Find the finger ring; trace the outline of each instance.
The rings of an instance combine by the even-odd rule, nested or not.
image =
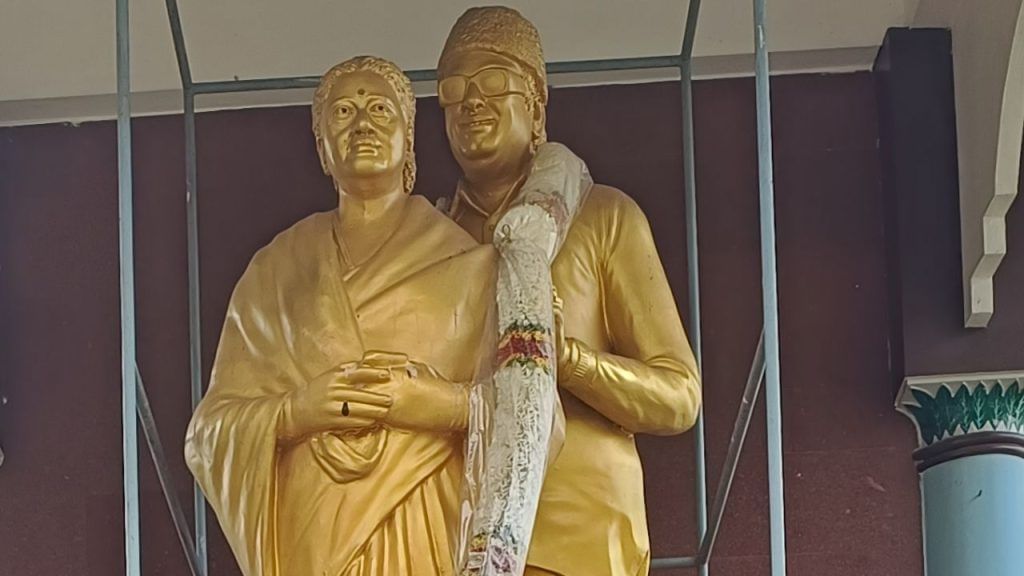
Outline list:
[[[350,412],[349,405],[347,401],[342,403],[343,404],[341,412],[343,416],[348,416]]]

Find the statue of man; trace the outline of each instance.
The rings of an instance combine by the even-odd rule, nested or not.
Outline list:
[[[282,233],[255,255],[231,297],[208,391],[195,413],[186,437],[185,459],[213,508],[245,576],[436,576],[453,573],[452,551],[458,526],[469,384],[473,380],[494,297],[485,280],[494,276],[494,248],[480,245],[421,196],[410,195],[416,175],[412,148],[415,102],[409,79],[393,64],[378,58],[358,57],[339,64],[324,74],[313,101],[313,130],[324,171],[332,177],[339,196],[339,209],[309,216]],[[484,289],[464,279],[480,277]]]
[[[635,203],[620,190],[595,184],[576,215],[551,270],[552,281],[563,304],[561,328],[556,330],[557,371],[566,420],[564,446],[546,473],[527,563],[526,575],[591,576],[634,576],[648,572],[650,557],[641,466],[634,439],[636,433],[671,435],[690,429],[698,414],[701,399],[699,374],[645,216]],[[443,108],[450,147],[463,175],[450,209],[452,218],[480,242],[491,242],[498,222],[519,194],[539,145],[545,141],[546,74],[538,30],[516,11],[505,7],[470,8],[452,27],[438,64],[438,99]]]

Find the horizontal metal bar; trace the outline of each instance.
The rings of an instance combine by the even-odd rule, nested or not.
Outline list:
[[[306,88],[315,88],[319,82],[320,77],[293,77],[289,78],[273,78],[225,81],[196,82],[192,86],[192,93],[199,94],[231,93]]]
[[[676,55],[660,56],[572,61],[548,63],[546,67],[548,74],[554,74],[611,71],[669,68],[678,67],[681,63],[680,57]]]
[[[665,56],[554,62],[547,64],[547,72],[552,75],[574,73],[632,70],[678,67],[681,61],[679,55]],[[311,88],[315,88],[320,80],[320,76],[303,76],[297,77],[270,78],[224,81],[194,82],[191,91],[195,94],[209,94]],[[437,75],[435,69],[407,70],[406,75],[414,82],[429,82],[436,81]]]
[[[710,528],[701,541],[698,557],[704,564],[709,561],[719,531],[740,456],[742,452],[748,432],[751,419],[765,374],[765,346],[764,331],[762,330],[743,394],[721,474],[712,507]]]
[[[652,560],[651,567],[652,570],[661,570],[683,568],[692,568],[700,565],[699,559],[695,556],[689,556],[685,557],[678,557],[656,558]]]
[[[185,553],[191,576],[203,576],[185,514],[175,488],[167,462],[166,457],[141,375],[136,367],[136,377],[137,413],[157,474],[165,500],[168,506],[179,541]]]

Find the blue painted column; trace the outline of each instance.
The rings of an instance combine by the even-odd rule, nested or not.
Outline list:
[[[917,427],[921,446],[914,454],[921,480],[925,567],[925,576],[1021,576],[1024,572],[1024,544],[1019,537],[1024,531],[1024,372],[959,375],[909,378],[904,382],[897,404],[898,409],[912,419]]]

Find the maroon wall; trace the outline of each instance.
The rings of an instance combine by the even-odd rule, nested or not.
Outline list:
[[[911,462],[913,429],[893,411],[887,364],[885,253],[874,97],[870,74],[782,77],[773,81],[789,565],[792,575],[921,574],[917,478]],[[0,576],[123,574],[122,561],[115,132],[112,122],[0,129],[0,396],[0,441],[8,456],[0,472]],[[714,487],[761,322],[753,81],[745,79],[698,82],[695,93],[709,478]],[[204,358],[208,372],[230,290],[254,251],[301,216],[333,206],[333,193],[316,160],[306,107],[209,113],[198,118]],[[134,122],[139,361],[181,495],[189,503],[190,480],[180,455],[189,411],[182,118],[159,117]],[[586,158],[597,180],[620,187],[636,198],[647,213],[681,308],[686,304],[679,93],[676,83],[553,90],[548,133]],[[736,576],[768,574],[764,415],[757,411],[712,564],[713,571]],[[656,556],[694,552],[692,435],[669,439],[643,438],[652,538]],[[147,455],[143,453],[143,560],[147,575],[184,575],[187,571]],[[456,178],[435,100],[421,100],[418,128],[419,192],[432,197],[451,192]],[[236,569],[215,527],[212,531],[211,575],[236,574]]]

